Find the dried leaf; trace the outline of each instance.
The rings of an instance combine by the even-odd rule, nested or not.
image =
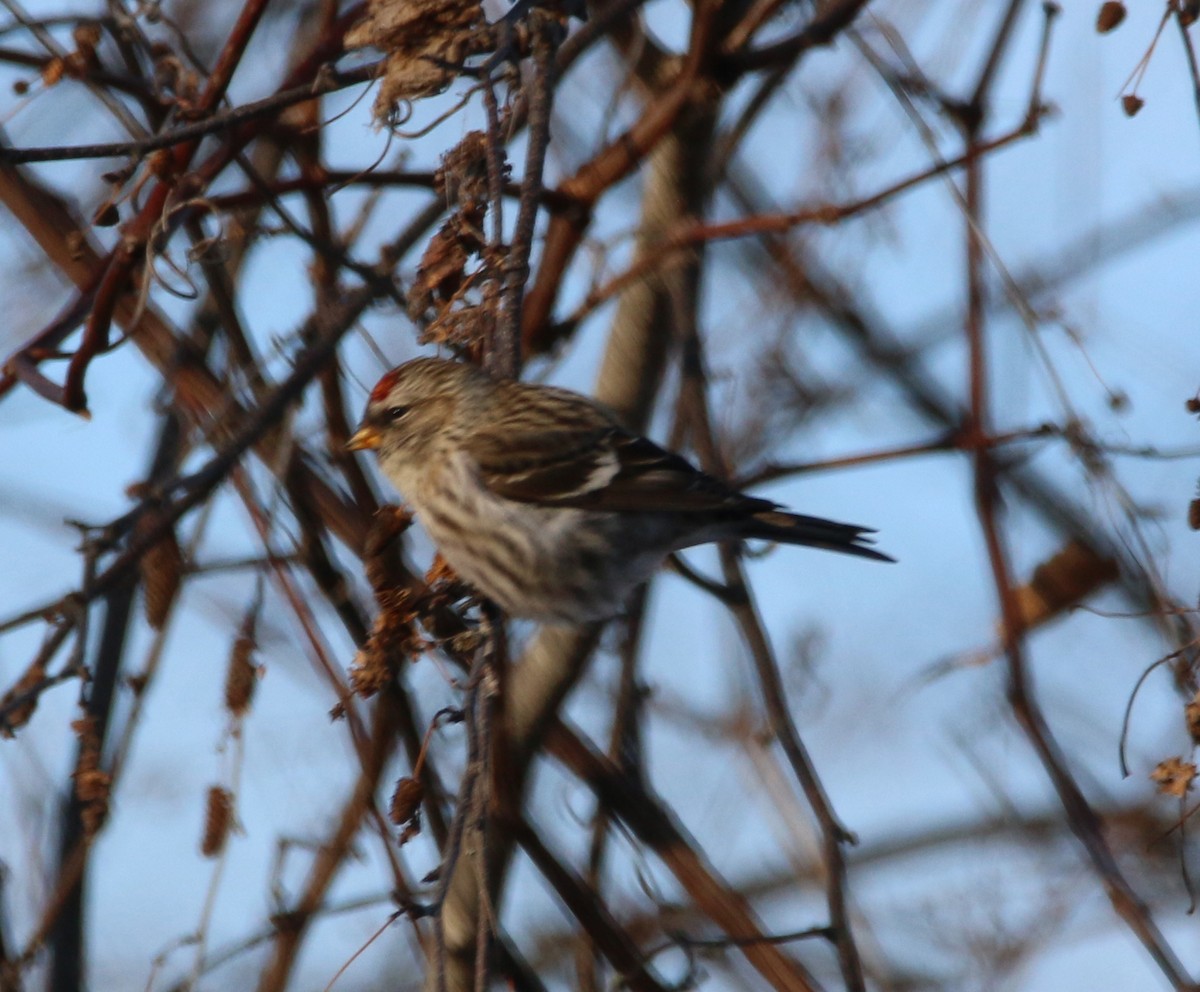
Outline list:
[[[1077,604],[1100,588],[1116,579],[1118,575],[1118,566],[1114,559],[1102,557],[1089,547],[1077,541],[1073,541],[1049,560],[1036,568],[1030,581],[1015,591],[1024,629],[1031,629],[1061,614]]]
[[[358,651],[348,670],[348,678],[352,691],[363,698],[370,698],[382,689],[390,682],[392,675],[384,656],[375,643],[376,634],[374,629],[365,647]],[[380,623],[377,617],[376,629]]]
[[[441,553],[437,552],[425,577],[426,585],[433,586],[440,584],[461,583],[461,579]]]
[[[403,825],[418,816],[420,805],[424,797],[424,787],[420,781],[411,777],[402,777],[397,782],[391,801],[389,809],[389,816],[392,822],[397,825]]]
[[[488,194],[487,136],[484,132],[475,130],[470,132],[453,148],[443,156],[441,165],[434,174],[434,185],[436,190],[450,201],[458,204],[460,209],[469,212],[478,205],[486,207]]]
[[[6,713],[0,723],[0,737],[11,739],[15,736],[14,731],[23,726],[30,720],[37,707],[39,696],[36,690],[46,677],[46,659],[39,659],[34,661],[11,688],[0,699],[0,712]],[[29,698],[12,707],[14,701],[28,694]]]
[[[418,266],[416,279],[408,297],[410,311],[422,312],[435,302],[449,300],[462,284],[464,269],[471,252],[458,231],[455,221],[451,217],[430,240]]]
[[[486,329],[488,325],[487,310],[483,305],[471,305],[445,311],[428,324],[419,335],[419,341],[426,344],[431,343],[446,344],[462,349],[470,349],[482,345],[486,338]]]
[[[398,102],[433,95],[445,89],[457,75],[456,67],[481,43],[479,28],[485,24],[480,4],[475,0],[368,0],[367,15],[346,34],[346,48],[372,46],[387,54],[386,66],[374,109],[376,120],[387,121]]]
[[[1175,796],[1180,798],[1184,797],[1197,773],[1196,765],[1177,756],[1161,761],[1152,772],[1150,777],[1156,784],[1160,793]]]

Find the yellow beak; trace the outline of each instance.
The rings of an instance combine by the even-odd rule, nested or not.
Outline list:
[[[346,445],[347,450],[354,451],[369,449],[376,449],[380,446],[381,440],[379,432],[375,427],[365,424],[360,426],[348,441]]]

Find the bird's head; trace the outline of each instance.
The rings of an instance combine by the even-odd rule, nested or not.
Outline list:
[[[471,365],[437,358],[421,358],[404,363],[385,374],[371,392],[363,418],[347,445],[349,450],[375,449],[386,472],[390,463],[398,465],[429,457],[436,441],[452,441],[454,433],[460,429],[460,414],[493,384],[485,373]]]

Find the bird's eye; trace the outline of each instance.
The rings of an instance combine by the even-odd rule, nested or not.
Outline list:
[[[404,416],[408,411],[410,407],[402,406],[393,406],[386,411],[391,420],[397,420]]]

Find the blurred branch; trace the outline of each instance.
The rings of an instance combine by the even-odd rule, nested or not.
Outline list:
[[[574,731],[561,723],[554,725],[546,740],[547,752],[588,785],[604,806],[612,811],[660,859],[705,914],[729,936],[738,938],[737,948],[773,990],[808,990],[818,988],[803,966],[783,955],[776,946],[770,943],[744,897],[722,880],[664,804],[644,787],[620,771],[618,767]]]
[[[496,334],[496,344],[500,353],[496,362],[499,372],[506,377],[517,377],[521,362],[521,319],[524,294],[530,271],[530,258],[538,209],[543,189],[543,170],[549,139],[555,77],[553,53],[561,41],[562,29],[553,15],[535,8],[530,19],[533,70],[532,79],[525,90],[528,94],[528,132],[524,173],[522,177],[520,202],[512,239],[502,267],[503,285],[499,323]]]
[[[959,118],[967,151],[971,158],[966,172],[965,217],[967,300],[964,328],[968,354],[969,412],[965,427],[966,439],[972,452],[975,503],[1003,620],[1002,635],[1008,666],[1008,697],[1017,721],[1029,739],[1059,797],[1072,830],[1087,853],[1115,909],[1177,990],[1200,989],[1191,979],[1119,867],[1104,836],[1101,823],[1082,792],[1042,715],[1029,675],[1023,647],[1027,627],[1012,577],[1005,537],[1001,528],[997,480],[999,468],[986,442],[991,420],[990,393],[991,383],[985,339],[983,217],[983,161],[974,155],[979,129],[990,110],[986,102],[992,71],[1010,36],[1011,22],[1021,4],[1013,0],[995,41],[968,112]]]
[[[918,187],[933,178],[962,167],[967,161],[965,155],[935,164],[874,194],[846,204],[823,204],[787,212],[744,217],[725,222],[690,221],[667,231],[660,241],[651,247],[632,265],[597,288],[593,288],[575,310],[554,327],[557,334],[568,335],[588,316],[612,297],[654,273],[660,272],[674,264],[685,251],[706,242],[740,238],[771,233],[784,233],[797,226],[809,223],[830,225],[877,208],[899,194]],[[980,154],[998,150],[1018,140],[1035,134],[1046,108],[1040,107],[1035,115],[1023,121],[1010,131],[987,142],[981,147]]]
[[[820,827],[826,882],[826,899],[842,977],[848,992],[866,992],[865,979],[847,908],[848,880],[842,845],[855,843],[856,838],[839,820],[791,716],[777,662],[749,590],[737,545],[726,541],[719,546],[725,588],[719,600],[730,610],[752,659],[764,701],[768,725],[780,745]],[[676,313],[677,330],[682,340],[679,415],[706,471],[720,478],[730,474],[720,455],[712,426],[707,391],[707,377],[698,323],[699,293],[677,298]]]
[[[647,970],[645,959],[634,942],[604,904],[598,893],[560,862],[542,842],[537,831],[524,818],[515,825],[515,839],[597,947],[612,964],[622,984],[637,992],[665,992],[666,987]]]
[[[832,0],[820,6],[819,11],[805,27],[792,36],[759,48],[749,48],[725,54],[722,60],[722,68],[726,62],[730,68],[742,72],[771,67],[777,64],[793,62],[800,55],[812,49],[833,43],[839,35],[851,26],[859,14],[867,5],[870,0]]]
[[[559,193],[576,201],[576,209],[569,214],[558,214],[551,218],[545,236],[539,268],[532,287],[527,290],[522,318],[523,351],[527,356],[546,352],[553,342],[548,327],[561,282],[590,222],[591,212],[601,195],[640,164],[644,156],[668,134],[674,122],[692,102],[705,96],[701,76],[711,53],[713,23],[718,13],[719,5],[703,0],[695,5],[687,54],[671,84],[652,99],[639,120],[559,186]]]
[[[334,92],[375,79],[381,67],[378,62],[345,70],[325,69],[311,81],[280,91],[268,97],[219,112],[193,123],[176,126],[165,132],[132,141],[69,146],[20,148],[9,146],[0,147],[0,165],[17,165],[40,162],[130,156],[138,159],[152,152],[190,142],[278,112],[328,93]]]

